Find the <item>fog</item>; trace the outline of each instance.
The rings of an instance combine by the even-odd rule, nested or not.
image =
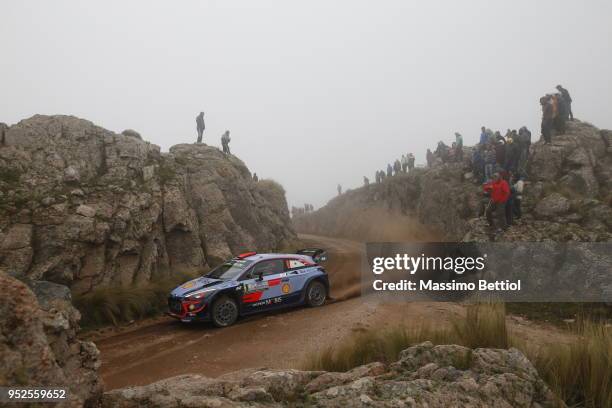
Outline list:
[[[9,1],[0,2],[0,121],[12,124],[35,114],[72,114],[118,132],[130,127],[166,151],[171,145],[196,141],[195,115],[202,110],[206,113],[205,143],[219,147],[222,131],[231,130],[231,150],[261,177],[275,179],[284,185],[290,205],[314,204],[316,208],[336,194],[336,184],[352,189],[406,151],[415,153],[418,163],[423,163],[426,149],[443,140],[450,144],[458,130],[468,145],[477,142],[481,124],[500,131],[525,125],[539,138],[540,97],[561,83],[572,93],[574,116],[603,128],[612,128],[612,30],[610,1],[386,1],[248,1]]]

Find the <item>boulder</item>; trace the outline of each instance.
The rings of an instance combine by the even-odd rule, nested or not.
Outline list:
[[[68,166],[64,171],[64,181],[68,183],[73,183],[71,182],[78,183],[80,180],[80,176],[79,172],[75,167],[71,166]]]
[[[142,140],[141,134],[136,131],[131,129],[127,129],[120,133],[122,134],[122,135],[135,138],[137,139]]]
[[[562,195],[558,193],[553,193],[543,198],[536,206],[535,209],[535,213],[541,217],[548,218],[562,215],[567,213],[570,209],[570,201]]]
[[[84,205],[79,205],[76,210],[76,213],[85,217],[92,218],[96,215],[96,209],[90,206]]]
[[[69,400],[58,406],[95,406],[101,397],[103,386],[98,376],[98,370],[100,366],[99,353],[94,343],[79,341],[76,335],[80,315],[70,304],[70,293],[68,288],[47,282],[28,282],[39,297],[38,298],[27,285],[11,277],[0,271],[0,286],[3,292],[0,298],[0,380],[0,386],[19,386],[44,387],[55,386],[68,388]]]

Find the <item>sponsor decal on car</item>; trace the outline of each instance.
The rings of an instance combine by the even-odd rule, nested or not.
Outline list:
[[[276,297],[274,298],[268,299],[253,303],[252,306],[252,307],[256,307],[265,306],[269,305],[282,303],[283,301],[282,297]]]
[[[268,282],[264,281],[259,281],[257,282],[244,284],[244,290],[245,294],[246,294],[263,290],[266,290],[268,287]]]
[[[190,281],[186,283],[181,286],[181,288],[185,289],[189,289],[193,287],[194,287],[195,284],[194,281]]]
[[[282,285],[281,289],[283,294],[287,294],[290,293],[291,289],[291,285],[288,283],[286,283]]]

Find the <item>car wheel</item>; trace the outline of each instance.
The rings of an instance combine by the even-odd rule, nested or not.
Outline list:
[[[306,290],[306,301],[307,305],[311,307],[315,307],[322,306],[325,302],[327,296],[326,289],[325,285],[318,281],[312,281],[308,286]]]
[[[226,327],[231,325],[237,320],[238,316],[238,306],[235,300],[229,297],[224,296],[214,302],[211,311],[211,319],[214,325],[218,327]]]

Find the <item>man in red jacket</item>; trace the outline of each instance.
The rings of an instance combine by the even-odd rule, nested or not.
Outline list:
[[[505,205],[510,196],[510,188],[508,183],[505,179],[501,178],[499,173],[495,173],[491,182],[484,185],[484,190],[490,197],[489,202],[485,211],[485,214],[490,226],[496,228],[498,232],[507,228],[505,213]]]

